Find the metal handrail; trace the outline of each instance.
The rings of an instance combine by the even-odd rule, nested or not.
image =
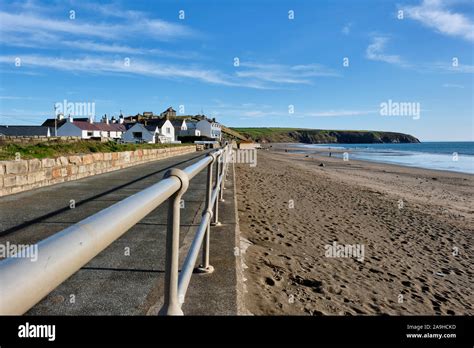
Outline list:
[[[185,296],[193,271],[197,269],[193,268],[197,261],[198,253],[210,222],[212,215],[209,211],[205,211],[188,253],[183,264],[182,270],[179,275],[178,286],[178,293],[179,303],[183,305]],[[224,180],[224,172],[219,178],[215,188],[212,192],[210,206],[217,206],[216,202],[219,189],[220,191],[221,184]],[[213,271],[213,267],[208,264],[206,266],[206,254],[203,257],[203,263],[197,270],[205,273],[209,273]]]
[[[218,197],[222,187],[222,183],[225,181],[226,167],[228,166],[227,155],[231,150],[231,145],[227,145],[222,151],[218,151],[211,154],[212,160],[208,167],[206,193],[207,191],[206,205],[201,222],[194,237],[187,255],[184,261],[181,272],[179,272],[179,226],[172,224],[168,224],[167,241],[167,245],[164,304],[158,313],[161,315],[183,315],[182,307],[189,284],[193,272],[206,273],[213,273],[214,267],[209,264],[210,232],[211,220],[213,216],[217,216]],[[179,221],[179,217],[180,211],[179,204],[182,194],[186,191],[187,187],[186,176],[177,169],[173,174],[179,177],[183,181],[182,190],[170,199],[169,217],[169,221]],[[201,246],[202,248],[202,262],[200,266],[196,268],[194,267],[196,263]],[[212,180],[213,165],[216,162],[216,177],[214,185]],[[214,225],[217,226],[221,225],[215,218]]]
[[[170,297],[170,289],[177,294],[178,284],[177,280],[180,218],[179,213],[181,195],[186,191],[189,181],[204,169],[208,167],[208,197],[206,201],[206,209],[200,226],[204,225],[208,226],[212,213],[211,207],[218,204],[216,199],[220,186],[216,184],[214,191],[209,196],[209,175],[212,171],[212,164],[219,158],[231,151],[229,144],[222,149],[214,151],[205,158],[189,166],[183,170],[175,169],[169,170],[161,181],[75,224],[39,242],[37,246],[37,259],[35,263],[20,255],[0,261],[0,315],[20,315],[26,312],[57,287],[165,201],[169,199],[166,266],[165,281],[165,305]],[[162,309],[161,314],[182,314],[178,300],[179,313]],[[185,293],[191,276],[184,272],[182,278],[186,280]],[[209,226],[207,231],[207,253],[209,249]],[[215,183],[220,184],[224,179],[222,174]],[[21,251],[25,256],[31,254],[32,250]],[[199,242],[196,237],[195,242]]]

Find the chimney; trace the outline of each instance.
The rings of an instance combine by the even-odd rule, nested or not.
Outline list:
[[[67,121],[71,123],[73,123],[73,116],[70,114],[69,113]]]
[[[57,120],[63,120],[64,119],[64,115],[62,113],[58,113],[57,116]]]
[[[124,118],[122,114],[119,116],[119,124],[123,124],[124,122]]]
[[[214,118],[212,118],[212,122],[215,123],[216,123],[216,119]]]
[[[91,116],[89,118],[89,123],[93,124],[94,122],[94,118],[95,117]]]
[[[115,124],[116,122],[115,116],[112,116],[111,120],[112,124]]]

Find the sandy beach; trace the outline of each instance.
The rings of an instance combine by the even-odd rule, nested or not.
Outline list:
[[[311,150],[302,154],[291,153],[291,146],[281,145],[258,151],[257,166],[251,167],[247,164],[236,164],[239,219],[243,246],[247,247],[243,256],[244,267],[244,302],[248,312],[257,315],[435,315],[474,314],[472,281],[473,277],[474,176],[465,174],[421,169],[351,160],[345,161]]]

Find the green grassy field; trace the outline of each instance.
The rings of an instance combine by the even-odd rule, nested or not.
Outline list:
[[[270,135],[277,133],[284,133],[294,131],[312,131],[317,132],[323,134],[323,133],[338,132],[349,132],[347,133],[354,132],[352,133],[361,132],[371,132],[376,133],[376,131],[364,130],[321,130],[317,129],[297,128],[281,128],[275,127],[277,128],[267,127],[244,127],[238,128],[234,127],[231,129],[241,133],[250,134],[255,136]]]
[[[245,128],[231,128],[244,136],[258,142],[289,142],[316,143],[370,143],[393,142],[419,142],[419,140],[410,135],[401,133],[380,131],[356,130],[326,130],[316,129],[294,128],[278,128],[264,127],[260,128],[250,127]]]
[[[253,138],[272,135],[276,133],[284,133],[298,130],[298,128],[261,128],[247,127],[249,128],[232,128],[232,130],[234,130],[240,133],[249,135]]]
[[[118,144],[114,142],[108,142],[104,143],[97,141],[80,141],[75,143],[53,142],[34,144],[16,144],[12,143],[4,144],[0,144],[0,160],[8,160],[15,159],[18,152],[21,159],[46,158],[52,158],[65,155],[84,154],[102,152],[110,152],[133,151],[139,149],[150,149],[183,146],[188,144]]]

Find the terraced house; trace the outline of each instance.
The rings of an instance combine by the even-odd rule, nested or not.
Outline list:
[[[66,121],[57,131],[57,136],[75,136],[84,139],[93,139],[108,138],[112,140],[117,139],[121,139],[126,130],[125,126],[120,123],[110,123],[107,117],[101,122],[94,122],[92,118],[87,121],[74,121],[73,117],[69,116]]]

